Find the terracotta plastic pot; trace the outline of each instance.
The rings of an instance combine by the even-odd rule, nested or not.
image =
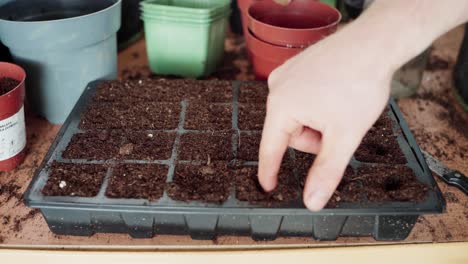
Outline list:
[[[25,155],[26,135],[24,112],[25,80],[26,76],[25,71],[20,67],[11,63],[0,62],[0,78],[5,77],[12,78],[20,82],[18,86],[9,92],[0,96],[0,171],[9,171],[15,169],[23,160]]]
[[[300,47],[312,45],[317,42],[336,31],[341,18],[341,13],[335,8],[327,4],[312,0],[307,0],[293,1],[288,5],[285,6],[278,4],[272,0],[262,0],[252,4],[248,10],[248,26],[255,36],[264,41],[277,45],[292,47]]]
[[[290,58],[296,55],[305,49],[303,48],[291,48],[279,46],[274,45],[260,40],[253,35],[251,31],[247,31],[246,38],[248,50],[249,54],[250,54],[254,72],[255,75],[258,80],[266,80],[271,72]]]

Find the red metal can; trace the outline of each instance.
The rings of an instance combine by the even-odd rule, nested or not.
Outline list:
[[[26,134],[24,110],[25,85],[26,73],[22,68],[14,64],[2,62],[0,62],[0,78],[7,77],[14,79],[20,82],[14,89],[0,96],[0,171],[9,171],[15,169],[24,160],[26,143]]]

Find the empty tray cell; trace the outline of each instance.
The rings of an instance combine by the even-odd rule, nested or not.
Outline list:
[[[168,171],[168,167],[164,165],[150,164],[122,164],[114,168],[109,180],[109,184],[106,191],[106,196],[112,198],[124,198],[143,199],[147,199],[151,201],[159,199],[163,194]]]
[[[266,106],[263,104],[239,104],[239,116],[238,125],[239,129],[244,130],[263,130],[264,121],[266,113]]]
[[[171,158],[172,151],[175,139],[175,133],[169,132],[158,132],[154,133],[140,132],[135,132],[129,131],[126,135],[125,141],[122,145],[119,150],[119,154],[122,159],[139,160],[167,160]]]
[[[54,162],[50,167],[49,176],[46,184],[42,191],[45,196],[66,196],[89,197],[93,197],[98,194],[107,170],[105,166],[101,165],[73,164],[66,164]]]
[[[223,203],[228,198],[232,184],[232,172],[228,167],[228,162],[214,162],[207,165],[177,164],[175,171],[175,174],[172,182],[168,184],[167,192],[170,197],[175,200],[187,202],[196,201],[200,201],[208,203]]]
[[[230,81],[219,80],[205,81],[198,81],[192,80],[186,82],[186,90],[188,94],[187,99],[194,101],[201,101],[213,103],[228,103],[232,102],[233,97],[232,90],[232,85]]]
[[[259,149],[262,135],[261,132],[257,132],[251,133],[241,132],[240,134],[240,138],[238,141],[238,154],[237,159],[247,161],[258,161],[259,157]]]
[[[240,84],[239,97],[239,102],[242,103],[251,103],[266,104],[269,91],[268,86],[266,82],[244,82]]]
[[[257,167],[245,167],[237,169],[236,173],[235,183],[236,187],[236,198],[241,201],[246,201],[253,204],[260,204],[268,206],[291,202],[297,200],[300,195],[301,189],[297,180],[290,169],[282,169],[279,174],[278,184],[275,190],[269,193],[264,191],[258,180],[257,171]]]
[[[83,129],[135,129],[139,130],[162,129],[175,129],[178,125],[180,115],[181,107],[179,103],[163,103],[145,102],[143,103],[130,104],[126,103],[100,104],[92,104],[82,118],[80,126]]]
[[[392,131],[377,129],[367,133],[358,149],[355,154],[355,158],[359,161],[364,162],[374,163],[393,164],[406,164],[406,159],[397,141],[397,138]]]
[[[70,142],[65,151],[63,152],[62,157],[66,159],[75,159],[98,160],[107,160],[116,158],[118,156],[119,148],[122,142],[122,135],[116,131],[112,132],[105,130],[99,131],[87,131],[86,133],[82,133],[76,134],[72,137]]]
[[[232,127],[232,107],[228,105],[224,104],[208,104],[201,102],[191,102],[188,106],[185,123],[185,129],[196,130],[208,130],[212,131],[221,130],[230,130]]]
[[[205,133],[187,133],[182,135],[179,150],[178,159],[182,160],[203,161],[208,162],[212,160],[230,160],[233,158],[232,145],[232,132],[214,132],[216,133],[207,132]]]
[[[402,166],[363,166],[358,169],[356,175],[350,178],[345,178],[341,185],[342,185],[342,192],[362,193],[367,201],[372,202],[404,201],[421,202],[425,197],[428,190],[428,186],[418,181],[414,173],[410,168]]]

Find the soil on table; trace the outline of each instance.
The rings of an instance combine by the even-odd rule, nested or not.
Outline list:
[[[239,102],[242,103],[249,103],[266,104],[269,91],[268,86],[266,82],[244,82],[240,84],[239,98]]]
[[[184,128],[190,130],[203,130],[207,131],[228,130],[232,129],[232,106],[225,104],[208,104],[201,102],[191,102],[188,106],[187,110],[185,123]]]
[[[180,103],[164,103],[148,102],[135,104],[121,103],[105,104],[95,103],[91,103],[86,112],[82,116],[80,127],[82,129],[132,129],[137,130],[174,129],[178,127],[180,116],[181,107]]]
[[[119,149],[119,154],[122,159],[129,160],[169,160],[171,157],[176,134],[172,132],[142,132],[126,131],[125,135],[125,139],[123,145]]]
[[[178,157],[179,160],[194,161],[203,161],[208,163],[215,160],[223,160],[228,161],[233,159],[232,142],[233,133],[229,132],[221,132],[215,133],[208,132],[204,133],[187,133],[182,135],[181,138]]]
[[[238,154],[237,159],[247,161],[258,161],[259,157],[259,149],[262,135],[261,132],[257,132],[251,133],[241,132],[240,134],[240,138],[238,141]]]
[[[109,179],[109,184],[106,190],[106,196],[112,198],[148,199],[148,200],[153,201],[159,199],[163,194],[168,171],[168,167],[164,165],[150,164],[122,164],[114,168]]]
[[[239,104],[239,116],[238,125],[239,129],[244,130],[257,130],[261,131],[263,129],[264,121],[266,114],[266,104]]]
[[[89,197],[93,197],[97,195],[99,191],[106,173],[106,167],[102,165],[76,164],[66,164],[54,162],[51,166],[48,180],[42,192],[45,196],[68,196]]]
[[[241,201],[246,201],[253,204],[260,204],[266,206],[273,206],[298,200],[302,191],[298,182],[291,169],[286,168],[281,170],[278,176],[278,184],[275,190],[271,192],[265,192],[258,181],[257,171],[257,167],[243,167],[236,170],[236,198]]]
[[[62,154],[63,158],[68,159],[75,159],[98,160],[108,160],[116,158],[118,156],[119,148],[122,142],[122,135],[114,131],[113,132],[105,130],[100,131],[88,131],[85,133],[76,134],[72,137],[70,142],[66,149]]]
[[[229,169],[229,164],[226,162],[212,162],[209,164],[198,165],[188,164],[179,164],[176,166],[173,181],[167,185],[167,194],[174,200],[186,202],[199,201],[207,203],[217,203],[219,204],[225,202],[229,196],[233,180],[232,170]]]
[[[0,80],[0,96],[5,94],[11,91],[15,88],[20,84],[20,81],[17,80],[9,77],[1,77]]]

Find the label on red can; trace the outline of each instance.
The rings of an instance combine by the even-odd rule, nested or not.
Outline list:
[[[26,144],[26,131],[25,127],[24,106],[23,106],[18,113],[6,119],[0,121],[0,161],[7,160],[15,156],[21,152],[25,148]]]

